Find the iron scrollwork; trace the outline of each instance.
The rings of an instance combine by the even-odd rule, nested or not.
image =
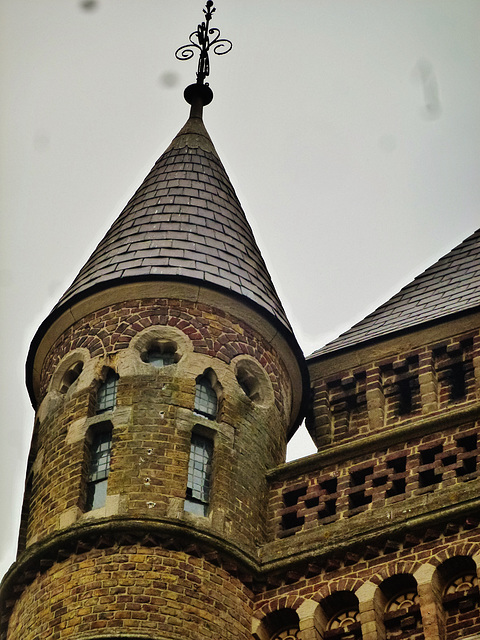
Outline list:
[[[220,30],[214,27],[210,29],[209,25],[212,15],[215,10],[212,0],[207,0],[206,6],[203,10],[205,17],[205,21],[198,25],[197,30],[190,34],[189,38],[190,44],[185,45],[177,49],[175,53],[176,58],[180,60],[188,60],[193,57],[196,49],[200,51],[197,73],[197,84],[203,84],[210,71],[209,54],[210,48],[213,48],[213,52],[218,55],[223,55],[229,52],[232,48],[232,43],[228,39],[220,38]]]

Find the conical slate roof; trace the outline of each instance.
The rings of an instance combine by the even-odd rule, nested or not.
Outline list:
[[[364,342],[384,337],[392,333],[412,328],[423,323],[442,319],[450,315],[470,310],[480,304],[480,228],[437,262],[427,269],[390,299],[346,332],[310,356],[313,357],[352,347]]]
[[[224,289],[255,303],[271,314],[291,333],[291,329],[247,220],[224,168],[200,117],[196,115],[190,117],[186,124],[154,166],[57,305],[56,310],[96,290],[124,282],[128,279],[173,278],[192,280]]]

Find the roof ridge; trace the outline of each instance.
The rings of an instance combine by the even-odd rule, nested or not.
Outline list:
[[[478,229],[408,283],[390,298],[338,337],[310,355],[311,358],[353,347],[368,341],[385,338],[393,333],[410,329],[424,323],[474,308],[480,304],[480,259],[476,266],[472,255],[480,256],[480,229]],[[463,285],[458,284],[463,281]]]

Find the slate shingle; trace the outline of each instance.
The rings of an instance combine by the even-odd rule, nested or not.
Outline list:
[[[291,329],[249,225],[233,188],[201,120],[192,117],[157,162],[59,302],[56,309],[60,308],[78,297],[88,295],[89,289],[107,283],[112,287],[112,279],[124,280],[131,277],[183,276],[221,287],[247,297],[277,318],[290,333]]]
[[[322,348],[314,352],[310,357],[315,357],[321,355],[356,346],[363,342],[385,337],[394,332],[406,330],[427,322],[472,309],[480,304],[480,228],[437,262],[421,274],[389,300],[350,329]]]

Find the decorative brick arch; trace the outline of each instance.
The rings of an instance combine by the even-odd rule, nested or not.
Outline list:
[[[414,578],[414,574],[421,564],[420,562],[413,560],[402,560],[395,563],[389,563],[380,568],[378,572],[369,577],[369,581],[379,586],[385,580],[396,575],[403,574],[412,575]]]
[[[114,305],[93,313],[78,321],[65,331],[52,346],[45,362],[41,384],[41,395],[45,393],[51,375],[61,358],[74,349],[81,347],[89,349],[91,358],[113,355],[127,348],[135,335],[152,326],[166,326],[175,327],[183,332],[190,340],[195,352],[218,358],[228,364],[235,356],[247,354],[256,359],[265,370],[272,384],[276,406],[282,411],[285,391],[289,388],[286,371],[278,365],[278,357],[273,347],[267,343],[246,324],[238,322],[238,318],[214,309],[216,316],[222,319],[221,327],[211,323],[210,318],[213,309],[204,305],[182,301],[157,298],[159,299],[132,300]]]
[[[464,541],[453,544],[440,551],[435,555],[429,558],[428,562],[437,568],[445,561],[456,556],[466,556],[472,558],[480,551],[480,545],[477,543]]]
[[[106,356],[106,351],[101,340],[97,335],[87,336],[74,335],[71,328],[63,337],[59,344],[55,343],[48,353],[44,369],[45,372],[41,381],[41,392],[43,396],[46,392],[51,379],[61,361],[72,351],[84,349],[88,350],[91,358],[101,355]]]
[[[254,617],[255,617],[261,620],[271,613],[284,609],[291,609],[296,611],[300,605],[304,602],[305,598],[295,595],[290,595],[286,596],[279,596],[265,603],[258,609],[254,613]]]
[[[315,594],[314,599],[315,601],[320,602],[334,593],[341,591],[348,591],[355,593],[365,581],[359,578],[342,578],[333,582],[327,582],[320,587],[319,591]]]

